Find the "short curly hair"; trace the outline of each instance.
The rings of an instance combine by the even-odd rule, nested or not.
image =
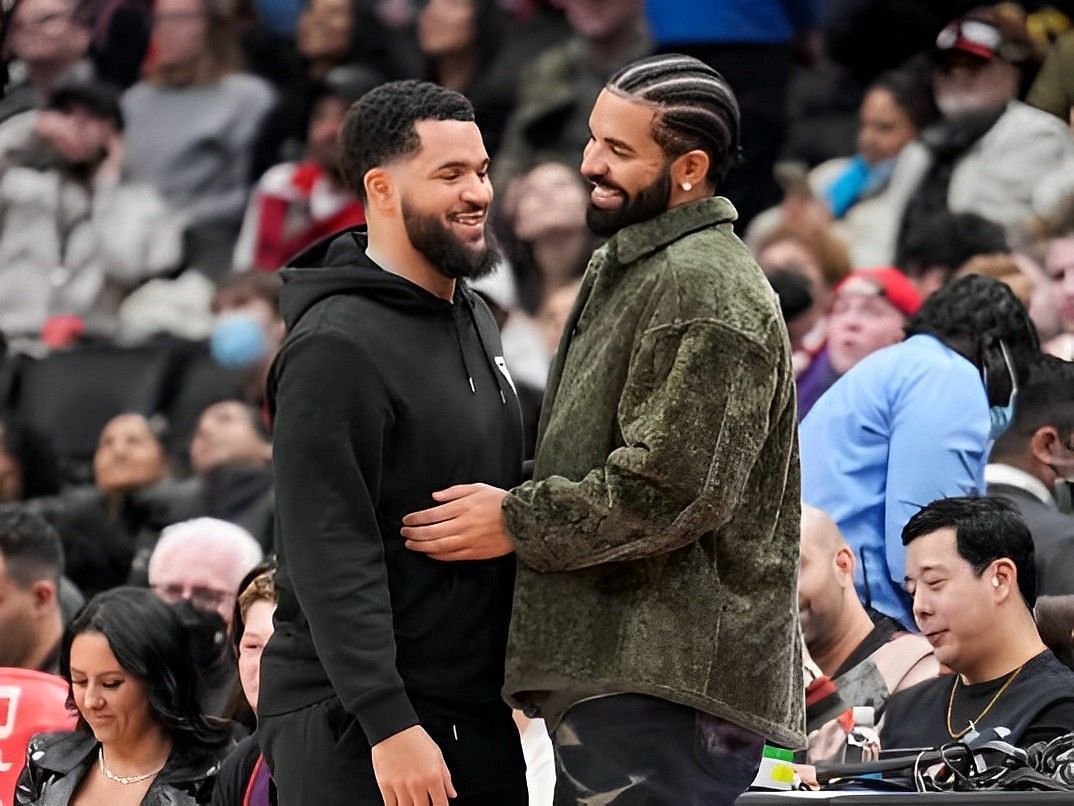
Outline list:
[[[363,202],[367,201],[363,179],[368,171],[416,153],[422,146],[414,124],[423,120],[450,120],[471,122],[475,120],[473,106],[463,95],[429,82],[418,80],[406,80],[386,83],[367,92],[349,109],[344,122],[341,138],[342,151],[341,168],[344,180]]]
[[[997,280],[976,274],[971,274],[959,278],[943,287],[930,296],[917,314],[906,325],[907,336],[923,333],[933,335],[962,352],[978,353],[981,345],[1002,340],[1017,358],[1039,353],[1040,347],[1038,335],[1025,307],[1008,286]]]

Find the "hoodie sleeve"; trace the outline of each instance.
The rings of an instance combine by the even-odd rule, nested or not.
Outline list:
[[[371,746],[419,722],[408,698],[396,666],[396,652],[383,546],[375,511],[384,434],[391,422],[392,410],[376,369],[351,338],[341,333],[315,327],[286,343],[276,370],[274,450],[279,538],[295,595],[308,624],[319,658],[335,691],[346,709],[355,715]]]

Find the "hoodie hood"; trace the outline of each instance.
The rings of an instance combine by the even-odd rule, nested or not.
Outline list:
[[[392,307],[416,313],[441,313],[451,309],[452,303],[437,297],[409,280],[385,270],[370,259],[366,253],[368,238],[365,226],[358,226],[319,241],[294,257],[281,274],[284,283],[279,300],[280,311],[289,331],[317,301],[338,294],[352,294],[374,299]],[[471,293],[462,282],[457,282],[455,295],[456,301],[463,296],[471,306]]]
[[[281,273],[284,285],[280,293],[279,307],[289,333],[306,312],[322,299],[339,295],[359,296],[415,316],[440,316],[454,320],[454,331],[465,372],[464,379],[472,393],[474,388],[472,357],[462,343],[460,320],[467,320],[474,330],[484,360],[490,367],[500,386],[501,401],[506,405],[508,389],[500,382],[501,374],[514,396],[514,387],[502,357],[488,347],[499,342],[495,321],[482,300],[462,281],[456,281],[453,302],[440,298],[414,283],[379,266],[366,255],[368,240],[367,229],[363,224],[322,240],[297,255]]]

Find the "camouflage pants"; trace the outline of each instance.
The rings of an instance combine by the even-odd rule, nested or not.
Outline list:
[[[557,777],[554,806],[689,806],[731,805],[752,782],[760,763],[763,737],[694,709],[649,696],[623,694],[584,701],[569,709],[553,734]]]

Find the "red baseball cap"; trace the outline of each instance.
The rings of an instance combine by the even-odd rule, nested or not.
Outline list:
[[[934,58],[942,58],[952,52],[964,52],[986,61],[998,58],[1009,63],[1017,65],[1027,60],[1032,54],[1032,46],[1023,25],[1020,27],[996,14],[992,8],[982,8],[949,22],[939,33],[935,43]]]
[[[872,296],[881,296],[906,316],[914,316],[922,305],[921,296],[911,281],[898,269],[891,267],[877,267],[854,270],[837,285],[835,291],[836,296],[842,293]]]

